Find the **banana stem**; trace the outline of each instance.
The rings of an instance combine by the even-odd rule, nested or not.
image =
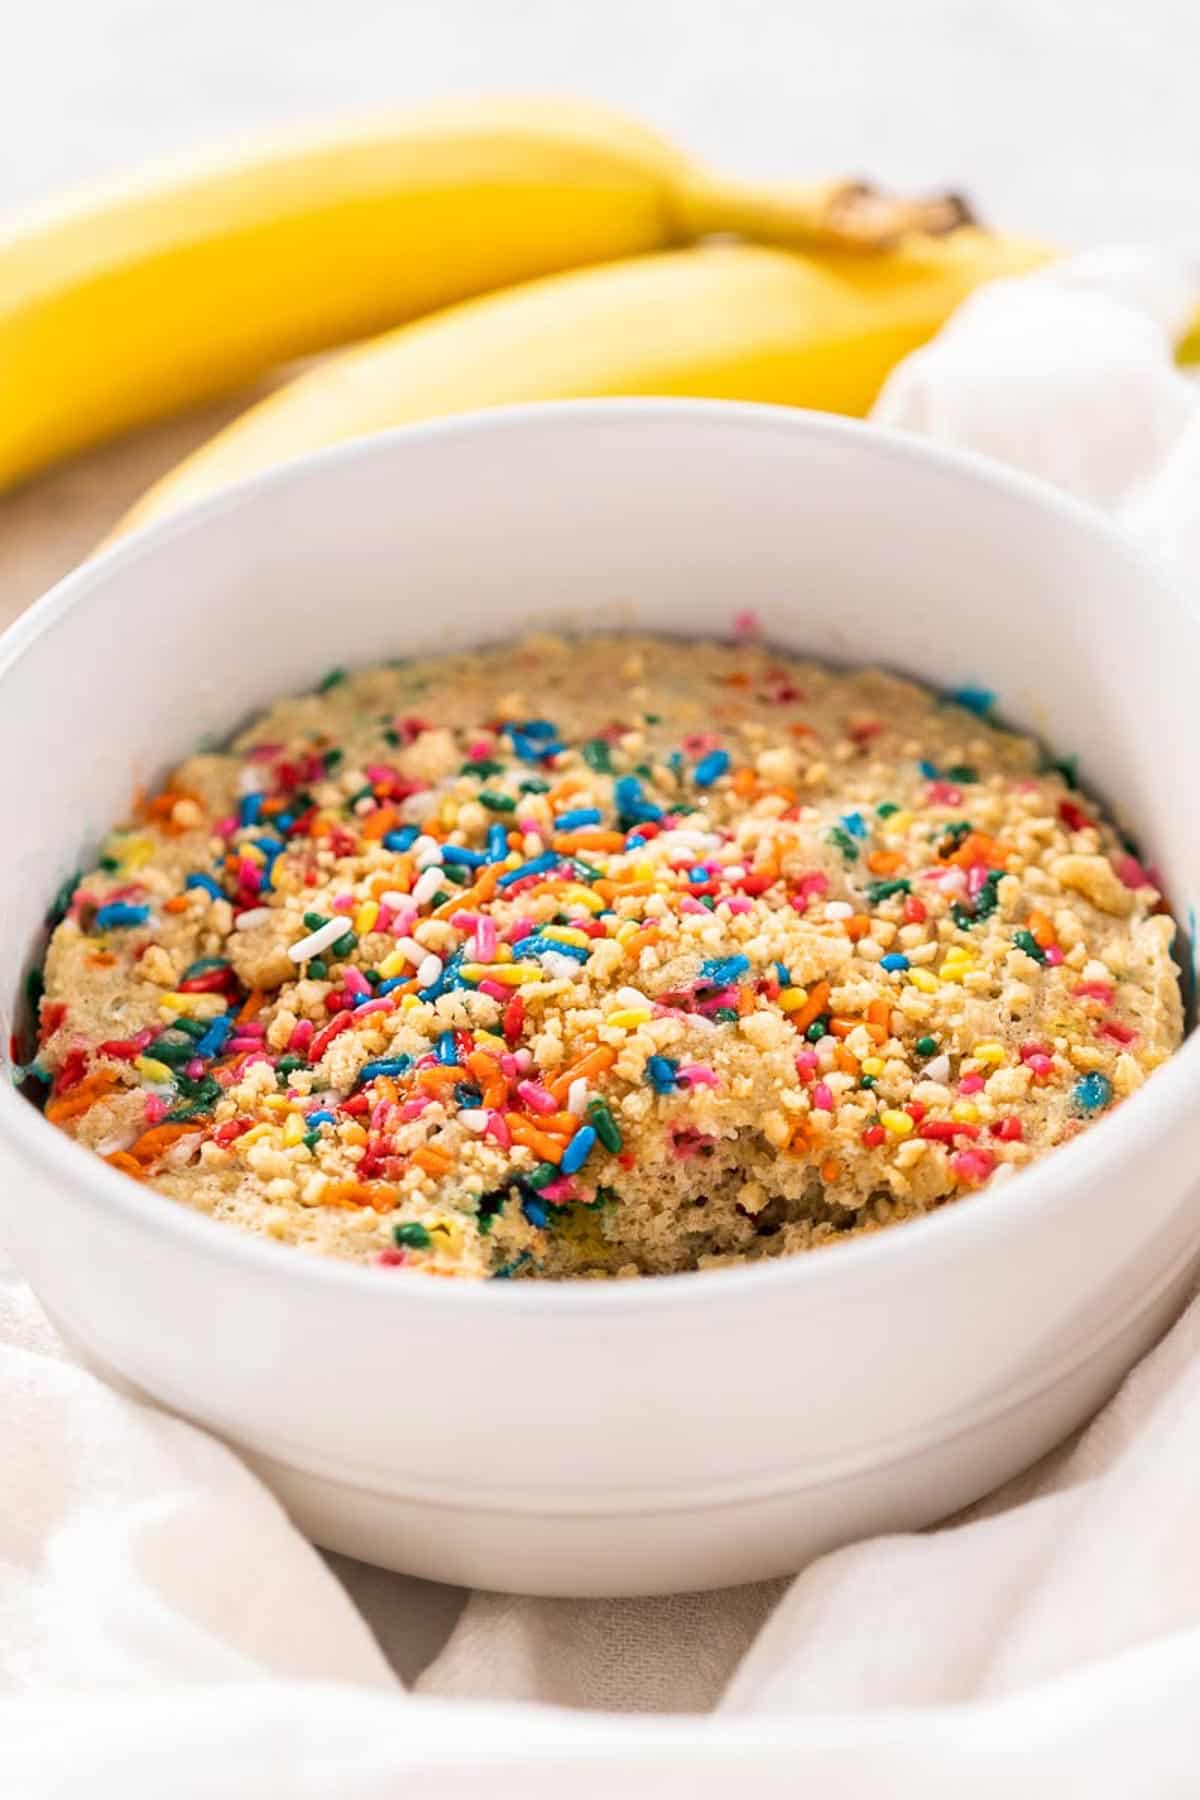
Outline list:
[[[680,234],[689,241],[715,235],[735,235],[748,240],[793,248],[834,247],[869,251],[887,248],[911,233],[940,236],[974,220],[966,200],[949,192],[916,199],[888,195],[867,182],[844,180],[806,187],[765,188],[702,176],[684,185],[677,198]]]

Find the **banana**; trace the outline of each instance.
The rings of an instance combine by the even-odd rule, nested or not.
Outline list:
[[[908,352],[932,336],[964,296],[987,279],[1027,272],[1051,254],[1037,245],[964,228],[939,241],[915,238],[870,258],[839,249],[805,255],[748,245],[711,246],[676,251],[543,278],[499,294],[465,303],[329,358],[256,405],[153,486],[116,529],[132,529],[245,476],[333,443],[417,420],[508,403],[603,395],[688,396],[783,403],[860,416],[868,411],[889,370]]]
[[[662,250],[719,231],[789,244],[844,243],[869,249],[909,229],[945,230],[962,217],[959,202],[891,202],[856,182],[769,192],[713,179],[652,131],[601,109],[548,101],[483,101],[307,133],[167,169],[152,179],[83,194],[0,229],[0,488],[120,431],[245,385],[279,363],[341,344],[475,295],[555,271]]]

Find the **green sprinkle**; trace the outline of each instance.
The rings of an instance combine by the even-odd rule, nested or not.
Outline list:
[[[953,850],[975,829],[969,820],[960,820],[947,825],[944,829],[939,847],[939,853],[946,856]]]
[[[323,695],[346,680],[346,670],[342,667],[334,667],[317,684],[316,692]]]
[[[892,816],[901,810],[897,803],[889,802],[883,802],[876,807],[876,813],[879,818],[884,819]]]
[[[344,809],[352,809],[362,800],[374,797],[374,785],[368,782],[348,796],[343,803]]]
[[[328,968],[326,960],[320,956],[309,960],[306,966],[306,974],[308,978],[315,980],[323,980],[327,978]]]
[[[808,1027],[805,1033],[806,1039],[811,1043],[817,1043],[828,1034],[828,1017],[822,1017],[813,1021]]]
[[[444,879],[448,879],[455,885],[461,887],[469,885],[472,880],[472,872],[459,865],[444,865],[441,872]]]
[[[602,1146],[613,1154],[618,1153],[623,1147],[623,1137],[609,1108],[605,1101],[599,1098],[593,1098],[588,1105],[588,1115]]]
[[[439,907],[447,902],[450,897],[448,893],[444,890],[438,890],[432,897],[431,905],[435,908]],[[334,945],[335,951],[338,946]]]
[[[724,1007],[716,1010],[714,1017],[717,1022],[736,1022],[739,1016],[736,1010],[732,1008]]]
[[[1014,945],[1042,965],[1047,961],[1045,952],[1028,929],[1023,928],[1014,932],[1012,940]]]
[[[314,911],[304,913],[303,922],[310,932],[318,929],[329,922],[328,917]]]
[[[477,761],[468,760],[461,765],[459,772],[461,776],[472,776],[484,779],[504,773],[505,764],[494,760],[482,759]]]
[[[535,777],[527,777],[519,782],[519,791],[524,794],[530,794],[534,795],[547,793],[550,789],[550,784],[541,778]]]
[[[952,782],[962,785],[970,785],[978,783],[979,777],[977,769],[969,765],[955,765],[948,768],[945,772],[945,777]]]
[[[916,1052],[923,1057],[932,1057],[936,1052],[938,1047],[936,1038],[926,1035],[917,1039],[915,1046]]]
[[[651,725],[656,725],[661,723],[661,715],[648,712],[643,715],[644,723]]]
[[[1050,762],[1047,766],[1047,772],[1058,772],[1068,787],[1072,789],[1078,789],[1079,785],[1078,770],[1078,758],[1075,754],[1067,757]]]
[[[393,1239],[397,1246],[409,1248],[422,1249],[428,1248],[432,1240],[428,1231],[424,1225],[415,1221],[396,1224],[393,1228]]]
[[[194,1054],[193,1044],[190,1038],[181,1034],[177,1036],[169,1033],[156,1038],[148,1047],[147,1054],[153,1058],[173,1068],[185,1064],[191,1060]]]
[[[481,804],[493,811],[505,814],[513,813],[516,809],[516,802],[512,797],[494,790],[484,789],[479,792],[478,798]]]
[[[613,768],[610,747],[604,739],[595,738],[583,744],[581,750],[584,761],[596,772],[611,773]]]
[[[317,1128],[313,1128],[304,1134],[302,1141],[305,1146],[311,1151],[315,1149],[320,1141],[320,1133]]]
[[[906,878],[868,882],[865,892],[869,903],[874,906],[894,895],[911,893],[911,884]]]
[[[350,956],[356,948],[358,940],[353,931],[347,929],[331,946],[334,956],[343,960]]]
[[[333,747],[325,752],[322,759],[327,772],[332,771],[344,760],[344,752],[339,747]]]
[[[284,1079],[292,1073],[307,1066],[305,1058],[294,1054],[282,1056],[276,1065],[276,1072],[277,1076]]]
[[[589,883],[601,879],[602,872],[582,858],[573,856],[569,858],[571,868],[579,878]]]
[[[536,1189],[540,1189],[558,1178],[560,1172],[556,1166],[548,1162],[544,1162],[535,1166],[533,1170],[524,1178],[528,1184]]]
[[[865,1075],[860,1078],[859,1085],[861,1089],[872,1090],[876,1087],[876,1080],[875,1076]]]
[[[206,1035],[208,1028],[207,1023],[182,1016],[178,1016],[175,1021],[173,1029],[186,1033],[192,1040],[198,1040]]]
[[[391,747],[399,747],[402,742],[400,735],[394,728],[389,727],[384,730],[383,735],[385,742]]]
[[[851,836],[842,826],[835,826],[826,835],[826,841],[836,846],[841,852],[845,860],[850,863],[858,862],[859,848]]]

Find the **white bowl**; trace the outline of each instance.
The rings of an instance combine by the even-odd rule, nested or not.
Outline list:
[[[1026,1174],[914,1224],[772,1266],[609,1284],[447,1283],[341,1265],[241,1236],[131,1183],[67,1139],[0,1082],[0,1130],[11,1153],[1,1205],[3,1235],[55,1322],[91,1363],[238,1446],[317,1541],[390,1566],[491,1588],[578,1594],[663,1591],[768,1577],[857,1534],[932,1522],[1022,1468],[1089,1413],[1160,1330],[1184,1294],[1200,1251],[1198,1047],[1194,1038],[1134,1099]],[[274,696],[305,687],[329,667],[499,638],[544,621],[724,635],[736,610],[754,608],[778,644],[840,661],[883,662],[945,687],[976,681],[998,691],[1003,715],[1079,758],[1087,781],[1135,825],[1184,919],[1200,886],[1196,619],[1120,536],[1090,512],[1000,469],[861,426],[771,408],[619,401],[498,412],[405,430],[279,470],[120,545],[68,578],[0,643],[0,842],[0,1028],[6,1037],[49,898],[143,783]]]

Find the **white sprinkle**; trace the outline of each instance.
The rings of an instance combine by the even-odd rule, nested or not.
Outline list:
[[[344,934],[349,927],[347,919],[342,915],[330,919],[288,948],[288,957],[296,964],[302,963],[317,955]]]
[[[443,970],[443,960],[434,953],[425,954],[417,969],[417,979],[421,987],[428,987],[438,980]]]
[[[652,1003],[642,992],[635,987],[629,986],[622,986],[615,995],[615,1004],[618,1009],[637,1008],[650,1008]]]
[[[419,877],[413,889],[411,898],[418,906],[427,904],[441,888],[443,877],[440,867],[432,867],[425,870]]]
[[[266,791],[266,782],[263,771],[260,767],[249,765],[242,768],[239,772],[236,785],[238,794],[243,797],[254,794],[260,794]]]
[[[824,911],[825,920],[834,921],[847,919],[853,916],[853,907],[845,901],[831,901],[826,904]]]
[[[583,973],[583,966],[573,959],[563,954],[552,952],[545,952],[540,959],[543,970],[554,979],[575,979]]]
[[[431,837],[421,836],[415,840],[412,849],[417,869],[421,871],[436,866],[441,866],[443,862],[443,854],[441,845]]]
[[[586,1110],[589,1089],[587,1079],[583,1077],[578,1077],[569,1085],[566,1110],[575,1116],[582,1117]]]
[[[725,866],[723,871],[727,879],[736,881],[744,878],[747,872],[745,866],[741,864],[731,864]]]
[[[272,915],[270,908],[263,906],[248,909],[240,914],[235,921],[235,930],[240,931],[247,931],[269,921]]]
[[[396,890],[388,890],[379,895],[380,904],[386,906],[393,911],[401,911],[410,904],[411,896],[407,894],[403,894]]]
[[[405,937],[395,939],[395,946],[413,966],[419,966],[426,957],[428,953],[423,946],[418,943],[411,937]]]
[[[460,1109],[457,1116],[462,1125],[468,1130],[479,1135],[486,1131],[489,1119],[489,1113],[484,1109],[472,1109]]]
[[[832,1055],[838,1047],[838,1040],[831,1035],[826,1035],[817,1041],[814,1048],[818,1056],[827,1055]]]
[[[923,1075],[925,1079],[938,1083],[944,1083],[950,1076],[950,1060],[947,1055],[943,1054],[934,1058],[925,1065]]]

